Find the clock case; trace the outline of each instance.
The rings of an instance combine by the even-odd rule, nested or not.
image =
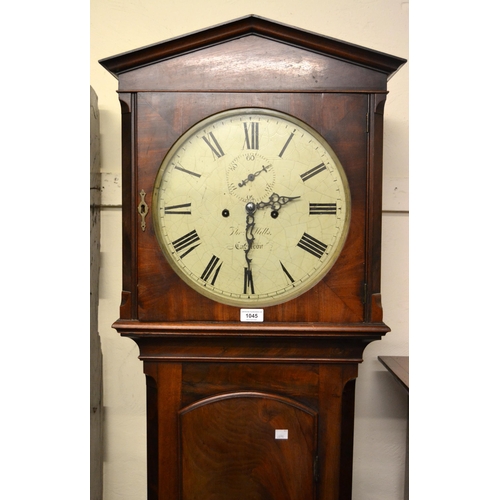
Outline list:
[[[139,346],[148,386],[148,498],[190,498],[208,491],[208,479],[204,482],[190,458],[203,454],[193,432],[219,420],[235,398],[269,408],[275,404],[295,423],[298,415],[311,415],[310,443],[297,452],[283,452],[275,462],[264,467],[273,478],[277,468],[291,478],[289,494],[281,493],[283,485],[277,485],[274,498],[350,498],[355,377],[365,345],[386,335],[390,328],[383,322],[380,289],[383,122],[388,79],[405,63],[404,59],[253,16],[247,17],[99,61],[117,80],[122,113],[123,288],[119,319],[113,325],[121,335],[135,339]],[[184,283],[169,266],[155,237],[151,210],[154,181],[160,164],[175,141],[194,124],[220,111],[245,107],[269,108],[295,116],[319,132],[336,153],[345,170],[351,194],[351,219],[349,233],[340,256],[325,278],[310,290],[289,302],[264,308],[264,323],[240,323],[240,309],[206,299]],[[245,475],[231,479],[230,464],[237,460],[229,447],[223,455],[228,459],[224,481],[228,498],[235,498]],[[256,405],[234,417],[246,428],[260,429],[263,423],[255,423]],[[244,461],[251,462],[263,450],[251,450],[256,436],[248,441]],[[218,485],[217,498],[227,498]],[[228,443],[233,439],[225,434],[221,441]],[[206,474],[213,478],[215,466]],[[292,474],[300,468],[307,472]]]

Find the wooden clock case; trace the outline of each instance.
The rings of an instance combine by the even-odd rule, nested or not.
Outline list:
[[[119,319],[113,326],[122,335],[137,341],[147,380],[148,499],[272,499],[276,500],[347,499],[351,497],[355,377],[366,345],[389,332],[381,316],[380,277],[383,116],[388,79],[406,60],[252,16],[99,61],[118,79],[122,118],[123,244],[123,288]],[[311,290],[287,303],[264,308],[264,323],[241,323],[239,308],[210,301],[186,285],[170,268],[155,237],[151,212],[151,200],[156,173],[168,150],[185,131],[204,118],[220,111],[242,107],[270,108],[293,115],[317,130],[334,150],[344,167],[351,191],[352,209],[349,233],[341,255],[327,276]]]

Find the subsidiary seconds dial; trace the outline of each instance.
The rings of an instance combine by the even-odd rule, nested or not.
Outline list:
[[[317,284],[333,266],[346,240],[350,217],[350,195],[346,176],[338,158],[324,139],[306,124],[293,117],[272,110],[244,108],[222,112],[203,120],[181,136],[168,153],[158,170],[153,196],[153,213],[156,236],[167,261],[185,283],[201,294],[221,303],[242,307],[269,306],[291,300]]]

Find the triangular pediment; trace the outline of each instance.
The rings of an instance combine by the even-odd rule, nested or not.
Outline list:
[[[291,90],[296,88],[317,90],[333,88],[344,89],[382,90],[387,80],[406,60],[255,16],[248,16],[233,21],[141,48],[98,61],[120,80],[120,90],[221,90]],[[224,83],[218,84],[219,79],[224,79]]]

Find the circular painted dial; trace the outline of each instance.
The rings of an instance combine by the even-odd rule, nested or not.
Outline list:
[[[156,235],[165,257],[178,275],[199,293],[221,303],[243,307],[257,307],[274,305],[295,298],[319,282],[334,264],[346,239],[350,217],[350,194],[345,174],[339,160],[324,139],[306,124],[288,115],[271,110],[243,108],[220,113],[203,120],[181,136],[164,159],[156,177],[153,199],[153,214]]]

